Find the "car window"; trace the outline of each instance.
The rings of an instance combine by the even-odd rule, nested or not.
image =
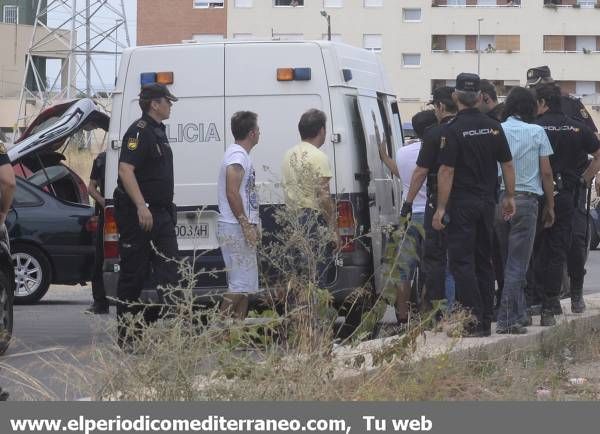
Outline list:
[[[27,189],[21,182],[17,182],[14,194],[13,201],[13,205],[18,206],[33,206],[42,203],[42,200],[36,195],[32,192]]]

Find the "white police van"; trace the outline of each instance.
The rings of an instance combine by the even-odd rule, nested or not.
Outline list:
[[[342,44],[323,41],[290,42],[222,41],[221,42],[135,47],[123,53],[113,101],[106,169],[105,282],[108,294],[115,295],[118,275],[118,235],[111,200],[117,180],[118,161],[122,138],[129,125],[141,116],[138,101],[140,85],[152,82],[165,83],[180,100],[173,105],[171,118],[165,121],[174,155],[175,197],[178,213],[177,235],[181,256],[190,256],[194,248],[204,251],[197,264],[208,269],[223,266],[215,233],[218,214],[216,185],[221,160],[226,147],[234,141],[228,125],[232,114],[242,109],[258,113],[262,139],[251,153],[260,190],[262,227],[268,230],[272,222],[268,207],[281,201],[281,195],[263,193],[276,190],[283,156],[288,148],[299,142],[297,126],[301,114],[311,107],[323,110],[328,116],[328,140],[322,149],[329,157],[334,175],[329,186],[337,201],[339,232],[345,242],[360,237],[360,241],[349,242],[337,258],[333,291],[338,305],[353,290],[372,280],[379,290],[378,268],[381,262],[382,242],[382,227],[397,223],[401,202],[401,185],[384,167],[379,158],[374,123],[386,133],[390,156],[403,141],[401,123],[394,93],[386,77],[379,57],[372,52]],[[207,277],[197,283],[199,294],[214,293],[226,289],[225,277],[222,272],[217,278]],[[199,222],[195,211],[203,207],[204,211]]]

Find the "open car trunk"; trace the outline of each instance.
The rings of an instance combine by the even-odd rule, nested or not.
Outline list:
[[[64,201],[89,205],[86,185],[78,175],[63,163],[65,159],[63,153],[77,133],[84,131],[91,131],[97,129],[108,131],[109,121],[109,116],[99,110],[95,103],[89,98],[70,101],[52,106],[40,113],[28,127],[16,143],[8,150],[8,154],[13,164],[16,174],[45,191]]]

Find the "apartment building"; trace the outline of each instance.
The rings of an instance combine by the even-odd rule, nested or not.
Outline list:
[[[198,2],[194,0],[173,0],[189,12],[196,3],[210,3],[200,12],[208,14],[217,9],[226,13],[226,24],[214,32],[232,39],[280,39],[295,40],[326,39],[328,35],[327,15],[331,23],[331,38],[379,53],[394,84],[406,117],[423,106],[436,86],[447,84],[452,85],[457,74],[464,71],[477,72],[483,77],[494,81],[502,97],[514,86],[524,83],[528,67],[547,64],[566,90],[600,109],[600,25],[600,0],[228,0],[224,2]],[[210,40],[210,27],[189,30],[186,39]],[[152,0],[138,0],[138,5],[156,2]],[[138,21],[138,32],[143,31],[144,22]],[[189,34],[206,35],[192,38]]]
[[[223,39],[227,36],[227,12],[228,8],[227,1],[171,0],[137,0],[137,45],[146,45],[180,43],[184,41],[207,41]]]

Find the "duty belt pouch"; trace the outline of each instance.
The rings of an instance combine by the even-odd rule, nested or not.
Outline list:
[[[557,173],[554,178],[554,191],[557,192],[561,192],[564,188],[564,183],[562,177],[563,176],[559,173]]]

